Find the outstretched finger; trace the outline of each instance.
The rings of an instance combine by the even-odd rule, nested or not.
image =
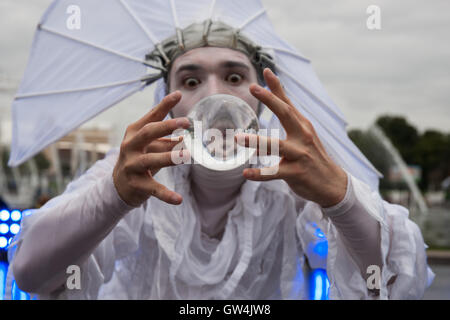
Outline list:
[[[178,129],[187,129],[190,125],[190,121],[186,118],[178,118],[164,121],[152,122],[147,124],[140,129],[129,143],[129,149],[142,149],[150,143],[156,139],[164,137],[169,135]]]
[[[172,151],[177,145],[183,141],[183,136],[177,136],[179,137],[167,138],[159,138],[153,141],[145,147],[144,152],[147,153],[156,153]]]
[[[168,188],[154,180],[152,180],[151,183],[150,187],[150,191],[151,195],[169,204],[176,205],[177,205],[181,204],[183,199],[181,195],[175,192],[168,189]]]
[[[250,87],[250,93],[254,96],[270,109],[278,118],[289,136],[289,134],[297,133],[299,130],[299,126],[297,117],[292,116],[293,111],[292,108],[296,109],[282,100],[272,92],[256,84],[252,84]]]
[[[270,68],[265,68],[263,72],[263,74],[265,81],[272,93],[273,93],[287,104],[292,105],[292,103],[289,98],[288,98],[278,77],[274,74]]]
[[[295,114],[301,121],[305,119],[305,117],[301,114],[288,97],[283,87],[279,78],[274,74],[270,68],[266,68],[263,72],[264,78],[271,92],[287,104],[294,107],[292,110]]]
[[[142,128],[146,124],[150,122],[161,121],[165,118],[172,108],[180,101],[181,97],[181,92],[177,90],[177,91],[171,93],[163,98],[161,102],[141,118],[132,125],[136,131]]]
[[[243,174],[244,177],[249,180],[258,181],[268,181],[278,179],[282,179],[282,167],[278,164],[273,166],[260,168],[250,168],[244,169]]]
[[[236,142],[240,145],[245,147],[252,148],[257,150],[257,155],[260,156],[272,155],[275,156],[284,157],[289,160],[298,158],[294,149],[290,146],[288,142],[280,139],[260,135],[243,133],[239,133],[235,135]]]
[[[144,172],[148,170],[155,171],[165,167],[173,166],[189,162],[190,155],[189,151],[184,149],[185,150],[179,150],[167,152],[157,153],[151,153],[143,154],[138,157],[134,166],[132,167],[138,172]]]

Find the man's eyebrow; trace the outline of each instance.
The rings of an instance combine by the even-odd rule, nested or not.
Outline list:
[[[245,69],[250,72],[250,67],[246,64],[241,62],[228,60],[223,62],[218,65],[222,68],[229,68],[240,67]],[[198,71],[204,69],[202,65],[196,64],[187,64],[180,66],[175,73],[176,74],[177,74],[183,71]]]
[[[200,65],[196,64],[186,64],[181,66],[180,66],[175,73],[176,74],[177,74],[183,71],[197,71],[202,69],[204,68]]]
[[[222,68],[227,68],[240,67],[246,69],[248,71],[250,71],[250,67],[246,64],[241,62],[235,61],[226,61],[220,64],[221,69]]]

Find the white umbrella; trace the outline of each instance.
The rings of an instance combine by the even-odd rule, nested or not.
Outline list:
[[[240,32],[271,53],[276,65],[276,69],[289,97],[296,106],[312,123],[330,155],[343,167],[375,189],[378,185],[379,174],[348,137],[345,130],[346,122],[342,113],[329,97],[315,74],[309,60],[276,34],[260,0],[170,0],[59,0],[52,3],[38,25],[26,71],[13,104],[13,139],[9,166],[19,165],[49,145],[101,112],[159,79],[162,74],[156,65],[146,59],[146,55],[152,52],[165,39],[176,34],[176,29],[182,29],[195,22],[201,22],[207,19],[219,20],[240,30]],[[79,13],[79,28],[70,24],[71,15]],[[278,119],[273,115],[266,122],[271,126],[279,124]]]

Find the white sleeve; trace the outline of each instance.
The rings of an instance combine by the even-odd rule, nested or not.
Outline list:
[[[117,152],[110,152],[104,159],[99,161],[82,176],[68,185],[64,193],[46,203],[42,208],[32,211],[32,215],[23,216],[21,230],[14,239],[8,253],[12,275],[16,280],[17,286],[23,290],[44,295],[63,289],[67,280],[66,268],[71,265],[77,265],[83,268],[83,272],[96,267],[98,279],[85,284],[92,287],[92,282],[99,283],[112,274],[112,266],[115,258],[111,239],[102,246],[98,246],[126,214],[135,208],[125,203],[118,194],[113,183],[112,174],[117,157]],[[89,271],[91,276],[96,272]]]
[[[351,215],[359,214],[363,221],[364,226],[369,232],[365,238],[361,233],[351,231],[350,236],[344,237],[342,232],[345,228],[354,229],[354,225],[350,223],[345,225],[333,222],[319,205],[313,202],[307,202],[298,218],[297,225],[298,233],[303,246],[308,246],[304,227],[309,221],[317,221],[325,233],[328,244],[328,253],[326,257],[326,268],[330,282],[329,295],[330,299],[418,299],[422,298],[426,288],[430,285],[434,275],[427,265],[425,247],[421,232],[417,225],[408,218],[408,211],[403,207],[391,204],[383,200],[377,192],[372,192],[367,185],[349,174],[355,198],[349,202],[343,201],[340,205],[347,206]],[[375,266],[381,257],[382,265],[378,280],[376,271],[370,270],[367,281],[362,274],[362,269],[373,263]],[[329,210],[328,214],[337,214],[346,211],[339,205]],[[379,291],[379,295],[373,295],[373,291],[369,290],[368,282],[376,283],[376,287]],[[356,242],[359,236],[366,244],[360,247]],[[379,227],[379,233],[374,232],[373,220]],[[374,240],[379,236],[380,246],[376,246]],[[368,246],[368,251],[376,250],[376,252],[364,252],[364,246]]]
[[[347,172],[347,188],[345,196],[343,200],[335,206],[327,208],[322,208],[323,215],[330,219],[338,231],[350,254],[360,269],[362,276],[366,281],[370,274],[366,273],[369,267],[374,266],[381,270],[382,266],[381,247],[381,237],[380,223],[365,209],[364,204],[360,202],[356,196],[351,177]]]

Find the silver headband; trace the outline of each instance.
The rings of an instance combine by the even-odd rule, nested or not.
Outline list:
[[[266,67],[271,69],[276,74],[274,59],[258,45],[240,33],[240,30],[232,27],[222,22],[208,19],[201,23],[194,23],[182,30],[178,28],[175,35],[159,43],[152,52],[146,55],[146,61],[157,69],[161,70],[161,74],[155,78],[153,75],[146,84],[149,84],[163,76],[167,83],[167,77],[171,66],[177,57],[192,49],[208,46],[228,48],[240,51],[246,54],[257,71],[258,80],[261,84],[265,83],[263,75],[263,71]]]

